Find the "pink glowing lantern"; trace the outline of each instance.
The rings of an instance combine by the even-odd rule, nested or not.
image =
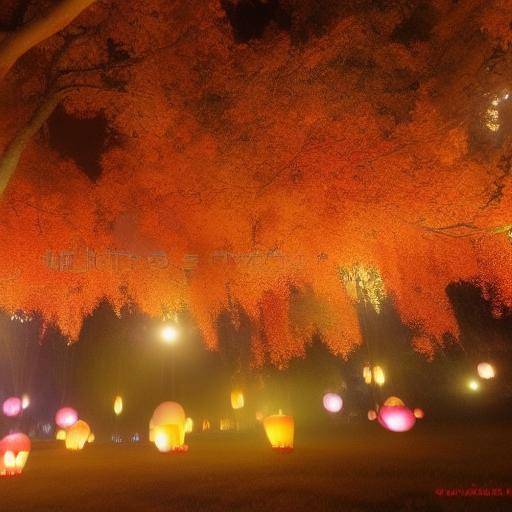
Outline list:
[[[16,397],[10,397],[4,401],[3,406],[3,412],[5,416],[11,417],[15,417],[19,415],[22,411],[22,402],[20,398]]]
[[[420,408],[415,408],[413,412],[414,416],[418,419],[423,419],[425,414],[423,410]]]
[[[59,427],[63,429],[67,429],[74,425],[78,420],[78,414],[76,410],[70,407],[63,407],[57,411],[55,418],[55,422]]]
[[[31,448],[31,442],[29,437],[21,433],[15,433],[4,437],[0,442],[0,476],[14,476],[20,474],[23,470],[28,459]]]
[[[323,397],[323,406],[327,411],[332,413],[336,413],[340,412],[343,406],[343,400],[338,394],[334,393],[326,393]]]
[[[416,421],[416,418],[411,410],[404,406],[399,405],[395,406],[390,406],[384,405],[379,409],[378,418],[379,423],[385,428],[394,432],[405,432],[413,428]]]

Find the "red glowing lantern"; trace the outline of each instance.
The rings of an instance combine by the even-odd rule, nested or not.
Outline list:
[[[78,420],[78,414],[76,410],[70,407],[63,407],[56,412],[55,421],[58,426],[64,429],[67,429],[74,425]]]
[[[396,405],[398,406],[390,406],[384,405],[379,409],[378,418],[379,423],[385,428],[394,432],[405,432],[413,428],[416,421],[416,418],[411,410],[404,406]]]
[[[0,476],[14,476],[19,474],[23,471],[29,455],[31,447],[31,442],[29,437],[21,433],[15,433],[4,437],[0,442]]]
[[[22,405],[22,400],[17,397],[10,397],[4,401],[3,406],[3,412],[5,416],[11,417],[15,417],[19,415],[23,410]]]

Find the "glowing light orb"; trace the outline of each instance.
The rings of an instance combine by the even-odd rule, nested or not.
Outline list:
[[[416,418],[411,410],[404,406],[384,406],[379,409],[378,420],[383,427],[394,432],[405,432],[413,428],[416,421]]]
[[[123,409],[123,400],[121,396],[116,396],[115,400],[114,401],[114,412],[116,416],[118,416],[122,413]]]
[[[418,419],[423,419],[425,414],[423,410],[420,408],[415,408],[413,412],[414,416]]]
[[[367,416],[370,421],[375,421],[373,420],[377,419],[377,414],[375,410],[369,410],[367,414]]]
[[[0,442],[0,476],[12,476],[21,474],[26,464],[31,448],[31,442],[29,437],[21,433],[14,433],[3,438]]]
[[[341,397],[337,394],[333,393],[326,393],[323,397],[323,405],[326,410],[332,413],[337,413],[342,410],[343,405],[343,401]]]
[[[86,422],[82,420],[77,420],[72,426],[68,428],[66,436],[65,443],[67,449],[73,451],[78,451],[83,449],[91,433],[91,430],[89,426]]]
[[[467,385],[470,390],[474,392],[478,391],[480,389],[480,385],[478,381],[474,379],[472,379],[468,381]]]
[[[22,400],[17,397],[10,397],[3,402],[3,412],[5,416],[10,417],[15,417],[19,415],[22,411]]]
[[[478,364],[477,369],[478,374],[480,378],[485,379],[491,379],[495,377],[495,371],[494,367],[490,364],[486,362],[482,362]]]
[[[294,419],[292,416],[284,415],[279,410],[279,414],[266,417],[263,421],[264,430],[273,449],[277,451],[288,452],[292,451],[294,446]]]
[[[162,328],[161,335],[164,342],[170,344],[174,343],[178,338],[179,336],[179,332],[175,325],[167,325]]]
[[[21,402],[22,408],[23,410],[27,409],[30,405],[30,399],[28,395],[26,394],[25,393],[22,397]]]
[[[243,408],[245,403],[243,391],[239,389],[236,389],[231,392],[231,405],[234,410],[242,409]]]
[[[70,407],[63,407],[57,411],[55,418],[55,422],[60,428],[67,429],[74,425],[78,420],[78,414],[76,410]]]

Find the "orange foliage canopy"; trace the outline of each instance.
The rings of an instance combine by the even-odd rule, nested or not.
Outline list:
[[[512,211],[510,126],[508,100],[511,31],[512,5],[510,1],[355,2],[282,1],[265,3],[280,11],[256,34],[241,36],[235,23],[242,2],[210,0],[125,2],[114,0],[93,4],[68,28],[28,52],[11,71],[0,90],[0,147],[5,147],[45,98],[58,89],[68,91],[63,102],[66,115],[83,120],[105,119],[109,127],[100,158],[101,176],[93,182],[75,160],[55,146],[55,129],[44,128],[29,144],[0,204],[0,305],[9,310],[39,311],[72,339],[77,339],[83,318],[106,296],[117,308],[130,299],[152,316],[187,305],[194,313],[209,346],[216,347],[214,320],[221,309],[241,305],[252,318],[254,362],[260,365],[267,356],[277,366],[303,353],[306,341],[318,330],[334,353],[346,356],[361,340],[354,302],[363,297],[377,307],[383,296],[393,300],[403,320],[416,332],[414,347],[430,356],[446,331],[456,335],[458,329],[445,290],[448,283],[465,280],[497,289],[496,303],[512,306]]]

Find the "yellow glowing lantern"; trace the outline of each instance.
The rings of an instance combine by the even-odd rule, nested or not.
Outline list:
[[[294,421],[293,416],[285,415],[279,410],[279,414],[266,417],[263,421],[263,425],[268,439],[273,449],[280,451],[292,451],[294,444]]]
[[[231,405],[234,410],[242,409],[244,406],[244,395],[241,389],[236,389],[231,392]]]
[[[186,451],[188,447],[184,444],[185,440],[185,427],[186,419],[184,410],[182,406],[176,402],[167,401],[160,404],[155,410],[149,424],[150,431],[149,433],[150,441],[155,443],[158,450],[165,453],[171,451]]]
[[[63,429],[58,429],[56,433],[56,440],[63,441],[66,439],[66,431]]]
[[[389,396],[385,401],[383,405],[386,406],[405,406],[404,402],[399,398],[395,396]]]
[[[379,366],[374,366],[373,369],[373,378],[375,383],[380,386],[384,385],[385,381],[385,375],[383,369]]]
[[[202,431],[204,432],[210,430],[211,426],[210,421],[204,418],[202,426]]]
[[[185,433],[191,433],[193,432],[194,424],[193,419],[189,417],[187,417],[185,423]]]
[[[482,362],[478,364],[477,369],[478,374],[480,378],[485,379],[491,379],[495,377],[495,371],[494,367],[490,364],[486,362]]]
[[[479,390],[480,386],[479,382],[474,379],[472,379],[468,381],[467,385],[470,390],[475,392]]]
[[[86,443],[91,433],[91,430],[89,426],[84,420],[79,420],[67,430],[66,439],[65,438],[66,448],[69,450],[75,451],[82,450]]]
[[[115,400],[114,401],[114,412],[116,416],[118,416],[122,413],[123,409],[123,400],[121,396],[116,396]]]
[[[87,442],[89,443],[93,443],[95,440],[95,434],[91,432],[89,436],[88,437]]]
[[[221,418],[219,423],[219,427],[221,431],[229,431],[234,429],[235,425],[234,421],[230,418]]]
[[[372,380],[372,372],[370,367],[369,366],[365,366],[363,369],[363,377],[366,384],[371,384]]]

